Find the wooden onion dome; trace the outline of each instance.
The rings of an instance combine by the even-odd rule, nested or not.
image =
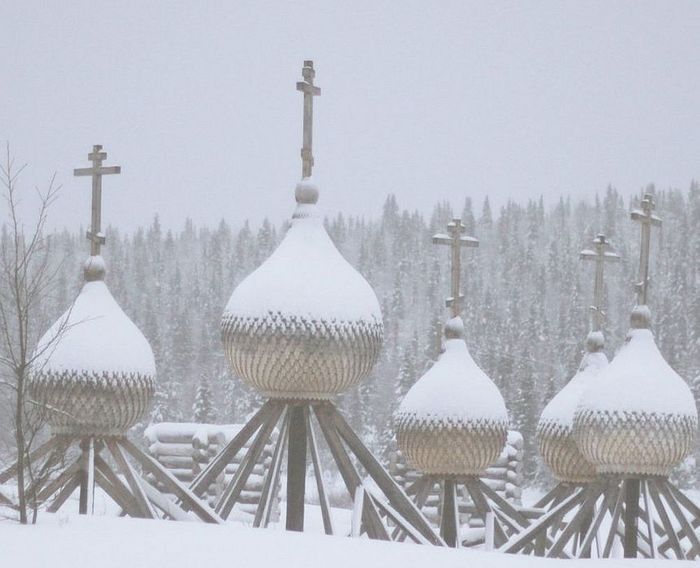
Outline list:
[[[304,94],[304,110],[301,182],[296,186],[297,207],[287,234],[273,254],[235,289],[225,309],[221,323],[224,348],[233,373],[268,397],[262,406],[193,481],[191,488],[196,495],[203,495],[214,480],[223,475],[227,467],[242,450],[241,464],[217,501],[214,511],[225,519],[246,499],[243,488],[259,463],[265,470],[253,526],[268,527],[284,465],[286,461],[286,530],[304,531],[308,469],[312,466],[325,534],[338,534],[327,493],[320,444],[324,443],[353,503],[352,535],[385,540],[402,537],[421,543],[444,544],[421,513],[349,426],[330,399],[366,378],[377,359],[384,334],[379,303],[370,285],[340,254],[326,232],[317,211],[318,189],[312,180],[312,145],[313,99],[321,90],[314,84],[315,72],[312,61],[306,60],[302,69],[303,81],[297,83],[297,90]],[[268,442],[275,447],[270,461],[263,464],[262,450]]]
[[[596,473],[595,468],[581,453],[576,443],[573,431],[573,420],[580,397],[588,384],[609,362],[603,350],[604,340],[602,332],[590,332],[585,345],[587,351],[576,374],[547,405],[541,414],[536,433],[539,450],[545,462],[557,480],[570,483],[586,483],[595,479]]]
[[[31,452],[32,463],[41,471],[54,473],[46,483],[30,482],[38,503],[52,500],[46,510],[57,512],[79,487],[78,510],[80,514],[93,514],[95,487],[99,488],[121,508],[122,514],[142,518],[165,518],[190,521],[195,517],[209,523],[222,523],[222,519],[183,485],[162,465],[128,439],[126,431],[144,416],[154,395],[156,368],[152,350],[143,334],[121,309],[105,284],[105,264],[99,249],[106,242],[101,230],[102,175],[121,173],[121,166],[103,166],[107,155],[100,145],[95,145],[88,157],[93,166],[74,170],[74,175],[92,177],[92,218],[87,237],[91,244],[90,255],[84,266],[84,284],[76,300],[38,342],[28,380],[28,395],[46,415],[52,431],[50,438]],[[16,462],[0,473],[0,485],[13,478],[24,484],[21,466]],[[150,480],[140,476],[134,468],[134,463],[151,476]],[[156,483],[176,498],[177,504],[158,487]],[[0,503],[12,501],[0,493]]]
[[[478,475],[497,459],[505,444],[508,430],[508,417],[504,401],[497,387],[472,359],[464,339],[464,329],[462,319],[457,317],[448,321],[445,327],[445,350],[426,374],[417,381],[405,396],[395,416],[397,440],[400,449],[412,467],[427,474],[445,476],[457,476]]]
[[[267,396],[277,398],[324,399],[344,391],[366,377],[377,360],[383,337],[383,326],[380,308],[375,294],[366,280],[344,259],[327,234],[317,210],[318,189],[310,178],[304,178],[296,187],[297,208],[292,218],[291,226],[280,245],[264,263],[237,286],[225,308],[221,323],[222,337],[226,354],[234,373]]]
[[[609,363],[603,351],[605,340],[602,330],[605,317],[603,297],[604,293],[604,272],[606,264],[619,262],[620,256],[610,249],[610,243],[604,234],[600,233],[592,240],[593,248],[581,250],[580,259],[595,263],[595,275],[592,304],[590,308],[592,329],[586,340],[586,352],[576,374],[547,405],[541,414],[536,433],[540,453],[556,479],[565,484],[579,484],[591,482],[596,476],[595,468],[584,457],[578,448],[573,433],[573,424],[574,416],[580,397],[590,381]]]
[[[659,351],[650,328],[650,312],[647,306],[637,306],[632,312],[630,329],[625,344],[609,366],[602,371],[583,394],[574,421],[575,436],[581,452],[596,468],[599,473],[667,476],[673,467],[685,458],[691,449],[698,428],[698,416],[693,396],[687,384],[666,362]]]
[[[37,349],[40,354],[28,382],[29,396],[48,409],[48,420],[54,433],[89,435],[123,434],[140,419],[149,408],[155,389],[155,363],[153,353],[145,337],[117,304],[104,281],[105,263],[101,256],[90,256],[84,266],[85,284],[74,303],[43,336]]]

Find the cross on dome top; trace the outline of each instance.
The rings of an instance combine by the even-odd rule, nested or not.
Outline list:
[[[74,169],[74,176],[92,176],[91,226],[87,233],[87,238],[91,243],[91,256],[96,256],[100,255],[100,249],[101,245],[105,244],[105,238],[101,231],[102,189],[102,175],[120,174],[121,170],[121,166],[103,166],[102,162],[106,159],[107,155],[102,149],[102,145],[93,145],[93,151],[88,155],[88,159],[92,161],[92,166],[87,168],[80,168]]]
[[[652,226],[660,227],[662,224],[662,219],[654,214],[655,204],[654,199],[652,194],[645,194],[641,202],[641,209],[636,209],[631,212],[631,219],[641,224],[641,239],[638,281],[635,285],[638,297],[637,301],[638,305],[646,305],[648,297],[649,274],[650,239]]]
[[[606,262],[620,262],[620,256],[614,252],[610,250],[610,243],[604,234],[600,233],[593,239],[594,250],[586,249],[580,252],[580,258],[583,260],[595,261],[595,272],[594,295],[593,302],[591,309],[593,316],[593,320],[592,331],[599,331],[602,329],[605,316],[603,309],[604,267]]]
[[[446,306],[451,308],[451,317],[457,317],[460,315],[462,302],[464,295],[460,293],[461,281],[461,249],[463,246],[470,247],[479,247],[479,240],[473,237],[461,235],[467,230],[460,218],[454,218],[451,222],[447,224],[448,233],[444,234],[440,233],[433,236],[432,244],[447,245],[451,246],[451,297],[446,300]]]
[[[314,86],[315,71],[313,67],[313,61],[305,60],[302,71],[304,81],[296,83],[296,89],[304,93],[303,132],[303,146],[301,150],[302,164],[302,178],[311,178],[314,161],[312,152],[313,134],[313,96],[321,96],[321,88]]]

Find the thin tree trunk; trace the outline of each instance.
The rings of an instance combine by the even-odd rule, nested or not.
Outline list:
[[[27,524],[28,520],[27,513],[27,507],[25,489],[25,448],[24,423],[24,371],[20,369],[17,375],[17,393],[15,413],[15,436],[17,448],[17,483],[19,514],[21,524]]]

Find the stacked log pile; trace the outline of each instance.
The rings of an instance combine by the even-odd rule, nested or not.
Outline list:
[[[221,425],[186,423],[158,423],[148,427],[144,433],[150,454],[173,473],[176,478],[188,486],[191,482],[238,432],[243,425]],[[266,472],[271,460],[276,437],[273,436],[266,446],[245,486],[237,505],[230,518],[245,522],[252,522],[260,496]],[[237,470],[249,446],[250,441],[209,487],[206,493],[208,503],[213,508]],[[272,520],[276,522],[278,514],[278,503],[274,503]]]
[[[521,505],[522,490],[524,482],[523,467],[523,438],[519,432],[511,430],[508,434],[507,442],[501,454],[494,464],[489,467],[481,478],[489,486],[502,496],[516,505]],[[408,466],[400,451],[394,446],[390,454],[390,471],[392,475],[401,486],[411,494],[411,484],[419,478],[420,474]],[[459,509],[463,523],[475,528],[483,526],[482,520],[471,515],[474,511],[472,500],[466,491],[460,496]],[[439,516],[440,487],[437,482],[433,487],[423,510],[428,518],[437,523]]]

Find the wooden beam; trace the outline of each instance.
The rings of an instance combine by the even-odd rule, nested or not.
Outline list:
[[[328,403],[312,407],[324,437],[348,491],[352,499],[355,499],[358,488],[363,488],[362,480],[346,450],[332,420],[323,410]],[[371,501],[365,503],[363,497],[363,519],[369,537],[386,541],[391,539],[382,521],[378,511]]]
[[[194,520],[188,513],[174,503],[171,499],[164,495],[157,489],[144,480],[143,485],[143,489],[149,500],[153,504],[162,511],[165,517],[176,521],[193,522]]]
[[[61,441],[58,436],[52,436],[51,438],[29,454],[29,459],[30,463],[34,462],[50,452],[59,445]],[[11,466],[0,473],[0,485],[6,482],[17,474],[18,466],[19,461],[15,461]]]
[[[215,508],[216,512],[224,519],[228,518],[259,458],[269,440],[274,429],[279,420],[280,416],[283,412],[287,413],[287,406],[279,405],[275,405],[267,421],[263,424],[238,467],[233,477],[221,496]]]
[[[603,550],[603,558],[609,558],[611,553],[615,537],[617,534],[617,526],[623,510],[625,498],[625,490],[626,480],[622,479],[618,486],[618,493],[615,506],[612,512],[610,528]]]
[[[365,492],[364,488],[360,485],[355,488],[353,500],[353,504],[351,520],[351,525],[350,536],[354,538],[359,537],[362,531],[362,518],[364,510],[364,504]]]
[[[421,534],[435,545],[444,546],[444,542],[435,532],[427,520],[386,470],[381,465],[350,427],[342,416],[332,404],[326,403],[323,407],[322,412],[327,415],[334,425],[342,438],[370,476],[388,499],[390,504],[415,527]]]
[[[307,426],[306,415],[308,411],[306,404],[290,404],[289,408],[290,418],[287,458],[287,485],[286,530],[292,531],[303,532],[304,528],[305,494],[307,463]]]
[[[672,494],[668,489],[669,484],[667,480],[654,479],[649,482],[654,484],[658,491],[662,494],[680,525],[691,545],[691,549],[685,552],[685,559],[692,559],[700,554],[700,540],[694,530],[687,518],[683,513],[678,503]]]
[[[136,502],[123,484],[117,479],[120,485],[111,482],[105,474],[105,469],[103,469],[103,464],[96,464],[95,471],[95,479],[96,485],[100,487],[107,495],[129,515],[136,518],[142,518],[143,516]]]
[[[581,529],[582,524],[589,518],[597,500],[602,491],[598,483],[593,482],[586,487],[581,507],[567,524],[563,531],[555,540],[554,545],[547,551],[547,557],[559,557],[569,540],[577,534]]]
[[[648,480],[643,480],[641,484],[641,492],[643,497],[644,507],[644,511],[643,511],[647,526],[648,540],[650,550],[651,558],[655,557],[656,548],[655,537],[655,521],[652,514],[648,493]]]
[[[325,535],[334,535],[334,531],[332,515],[327,493],[325,489],[325,483],[323,471],[318,450],[318,446],[316,436],[311,419],[310,412],[306,411],[305,415],[309,446],[319,499]]]
[[[277,492],[277,487],[286,444],[289,433],[289,413],[285,412],[281,428],[278,435],[270,465],[266,474],[253,524],[254,527],[267,527],[271,515],[272,505]]]
[[[144,470],[149,472],[184,504],[188,507],[202,520],[206,522],[219,524],[225,522],[219,516],[208,507],[208,505],[199,500],[195,494],[189,489],[183,485],[166,469],[156,460],[142,451],[126,438],[120,441],[122,447],[139,463]]]
[[[79,514],[84,515],[93,513],[94,488],[94,457],[95,453],[94,442],[94,438],[90,437],[82,440],[80,445],[82,452],[80,493],[79,502]]]
[[[440,531],[441,537],[449,547],[458,548],[460,543],[459,530],[459,513],[457,505],[457,499],[455,481],[452,479],[444,479],[442,485]]]
[[[262,423],[266,421],[270,416],[272,411],[279,406],[279,401],[267,400],[258,411],[243,427],[234,437],[194,479],[190,485],[190,489],[193,494],[201,497],[218,476],[233,460],[236,455],[245,445],[258,429]]]
[[[582,488],[562,500],[560,504],[550,510],[541,517],[517,534],[512,536],[503,546],[499,547],[499,551],[510,553],[518,552],[524,547],[535,540],[541,533],[545,533],[550,527],[551,520],[558,520],[560,516],[566,514],[580,503],[583,499],[586,490]]]
[[[481,485],[477,482],[475,477],[471,476],[465,479],[464,484],[481,518],[485,518],[486,513],[494,511],[483,494]],[[507,540],[507,536],[500,523],[497,518],[494,518],[494,539],[497,546],[504,544]]]
[[[37,501],[40,502],[44,501],[53,495],[79,471],[81,460],[81,458],[79,458],[65,469],[54,479],[48,483],[42,488],[39,491],[37,495]]]
[[[423,475],[414,482],[412,486],[415,491],[414,502],[419,510],[422,510],[431,489],[434,484],[432,479],[429,476]],[[402,529],[402,527],[397,526],[392,533],[391,539],[396,541],[403,542],[408,535]]]
[[[628,478],[625,489],[625,505],[623,521],[624,523],[624,535],[623,546],[625,558],[637,558],[639,549],[638,544],[638,526],[639,510],[640,488],[640,480],[637,478]]]
[[[369,488],[365,488],[368,497],[372,499],[378,509],[382,511],[402,530],[415,542],[418,544],[432,544],[409,523],[403,516]]]
[[[52,503],[47,509],[48,512],[53,513],[57,512],[74,491],[80,486],[81,480],[81,474],[78,470],[62,488]]]
[[[652,500],[655,509],[668,537],[668,541],[675,554],[677,559],[684,559],[685,555],[676,534],[675,528],[668,514],[660,497],[657,487],[653,483],[649,483],[648,486],[649,494]]]
[[[603,520],[610,510],[616,503],[618,496],[618,488],[617,484],[612,484],[608,483],[603,491],[603,501],[599,509],[595,515],[582,541],[578,556],[582,558],[590,558],[593,543],[597,536]]]
[[[138,477],[127,460],[121,449],[116,441],[108,439],[106,444],[118,468],[124,477],[144,518],[157,518],[157,515],[150,503],[141,485],[138,480]]]

